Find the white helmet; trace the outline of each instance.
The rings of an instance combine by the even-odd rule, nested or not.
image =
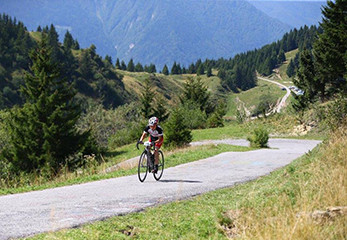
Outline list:
[[[148,122],[148,123],[149,126],[153,126],[157,124],[158,124],[159,120],[157,117],[151,117]]]

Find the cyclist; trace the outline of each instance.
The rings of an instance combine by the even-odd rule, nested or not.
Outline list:
[[[158,169],[159,159],[159,150],[162,145],[164,139],[163,136],[163,129],[158,125],[159,119],[156,117],[151,117],[148,122],[148,124],[144,130],[144,131],[139,141],[139,143],[143,143],[143,140],[148,133],[150,135],[149,140],[150,143],[154,142],[155,144],[155,148],[154,157],[155,161],[154,164],[154,168],[152,172],[157,173]]]

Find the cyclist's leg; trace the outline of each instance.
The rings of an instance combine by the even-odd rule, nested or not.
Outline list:
[[[162,137],[161,141],[155,144],[155,150],[154,155],[155,161],[155,165],[158,165],[159,163],[159,150],[162,145],[164,139]]]

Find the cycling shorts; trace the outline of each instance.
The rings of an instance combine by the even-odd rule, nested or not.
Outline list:
[[[161,140],[162,141],[160,141],[156,143],[155,144],[155,148],[158,149],[162,146],[164,140],[163,136]],[[149,137],[149,142],[152,142],[151,137]]]

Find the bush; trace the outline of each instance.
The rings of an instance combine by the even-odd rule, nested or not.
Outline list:
[[[251,147],[260,148],[266,148],[268,147],[267,143],[268,144],[269,135],[268,131],[264,128],[263,127],[259,127],[254,130],[253,135],[247,138],[248,141],[250,141],[250,145]]]
[[[119,130],[113,135],[110,137],[109,142],[109,147],[112,148],[119,147],[133,142],[139,139],[145,127],[145,122],[129,122],[126,127]]]
[[[121,106],[114,110],[107,110],[103,109],[102,105],[91,106],[83,116],[80,120],[78,126],[80,131],[84,131],[91,130],[92,134],[100,146],[104,148],[111,147],[116,147],[124,145],[129,143],[137,139],[142,132],[144,125],[144,120],[140,116],[139,108],[136,103],[132,103]]]
[[[164,132],[165,136],[164,140],[166,145],[170,148],[176,147],[180,147],[189,144],[192,140],[192,138],[191,131],[187,125],[185,120],[184,111],[182,108],[175,108],[170,115],[170,116],[165,126]]]
[[[222,127],[224,126],[224,121],[223,117],[226,113],[226,105],[223,101],[219,101],[215,110],[212,114],[208,119],[207,122],[207,126],[211,128]]]
[[[196,102],[188,101],[181,105],[180,110],[184,118],[185,126],[186,126],[190,129],[198,129],[205,128],[206,120],[206,114],[205,112],[200,110],[199,106]]]

